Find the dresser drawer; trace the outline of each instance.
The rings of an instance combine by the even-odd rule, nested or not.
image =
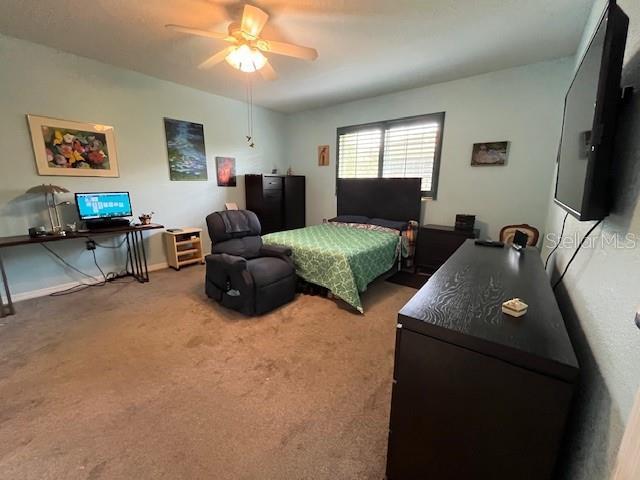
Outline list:
[[[270,177],[267,176],[263,177],[263,188],[266,190],[271,190],[275,189],[278,190],[282,190],[282,177]]]
[[[264,204],[268,204],[272,206],[271,209],[275,203],[280,210],[282,201],[282,191],[275,189],[271,189],[269,190],[264,190],[263,195],[263,200]]]

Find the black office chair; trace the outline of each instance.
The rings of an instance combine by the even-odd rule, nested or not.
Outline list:
[[[227,307],[241,312],[247,315],[257,315],[265,313],[292,300],[295,296],[296,276],[289,248],[263,244],[260,236],[261,226],[255,213],[245,210],[232,210],[213,213],[205,217],[212,242],[212,253],[206,257],[206,271],[205,290],[207,295]]]

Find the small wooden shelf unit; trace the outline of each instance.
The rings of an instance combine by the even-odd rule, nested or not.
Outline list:
[[[177,232],[164,231],[164,239],[167,258],[169,266],[177,270],[184,266],[199,263],[204,264],[204,259],[201,236],[202,229],[198,228],[184,228]]]

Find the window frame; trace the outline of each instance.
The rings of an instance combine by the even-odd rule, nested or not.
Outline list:
[[[436,146],[434,153],[431,190],[421,192],[423,198],[430,198],[436,201],[438,188],[442,147],[444,134],[445,116],[445,111],[439,112],[412,116],[347,126],[337,128],[336,143],[336,189],[339,176],[340,154],[340,136],[346,134],[356,132],[361,130],[378,128],[382,131],[379,154],[378,165],[378,176],[373,178],[382,178],[384,158],[385,142],[385,133],[388,128],[400,127],[423,123],[430,120],[438,122],[440,126],[437,137]]]

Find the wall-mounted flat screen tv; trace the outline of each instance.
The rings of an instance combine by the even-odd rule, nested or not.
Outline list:
[[[599,220],[608,215],[611,204],[611,169],[617,112],[620,101],[620,80],[629,19],[613,0],[602,15],[598,26],[582,59],[566,96],[562,134],[558,157],[558,165],[555,201],[579,220]]]

